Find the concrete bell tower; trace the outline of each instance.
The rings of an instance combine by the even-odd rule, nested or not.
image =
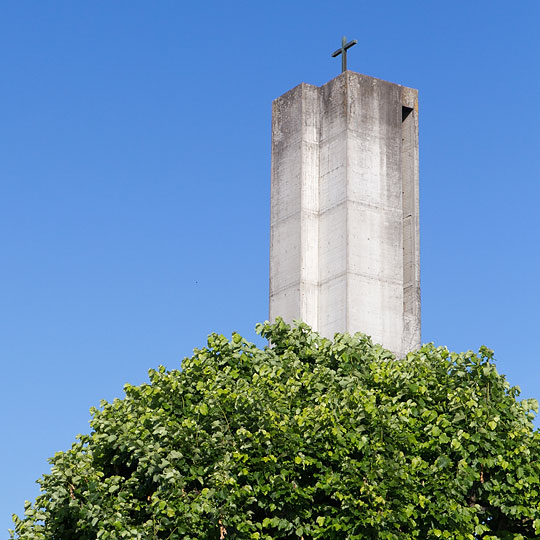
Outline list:
[[[271,228],[270,267],[270,321],[281,315],[288,323],[300,318],[324,336],[332,337],[335,332],[363,332],[400,356],[420,346],[419,182],[418,159],[418,94],[416,90],[350,71],[345,71],[321,87],[302,83],[274,101],[272,117]]]

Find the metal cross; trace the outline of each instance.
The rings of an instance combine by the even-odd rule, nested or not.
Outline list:
[[[342,56],[342,73],[347,70],[347,50],[351,47],[357,44],[357,40],[351,40],[347,44],[345,35],[342,38],[342,44],[341,48],[335,51],[332,55],[332,57],[336,57],[341,54]]]

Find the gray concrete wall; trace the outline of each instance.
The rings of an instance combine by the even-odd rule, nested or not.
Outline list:
[[[274,101],[273,107],[272,138],[271,233],[270,266],[270,320],[279,315],[288,321],[300,318],[327,337],[332,337],[335,332],[365,332],[391,350],[401,355],[420,346],[419,224],[418,215],[418,111],[416,90],[348,71],[319,88],[303,83]]]

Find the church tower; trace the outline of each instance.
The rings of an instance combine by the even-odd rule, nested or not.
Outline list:
[[[288,323],[299,318],[326,337],[332,337],[335,332],[363,332],[400,356],[420,346],[419,182],[418,161],[418,94],[416,90],[346,70],[321,87],[302,83],[274,101],[272,117],[271,228],[270,267],[270,321],[281,315]]]

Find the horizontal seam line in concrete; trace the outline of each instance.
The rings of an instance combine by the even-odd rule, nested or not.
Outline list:
[[[270,295],[278,294],[283,291],[287,289],[293,288],[296,289],[300,289],[301,285],[302,284],[306,284],[314,286],[318,286],[320,282],[307,280],[302,280],[302,282],[293,282],[290,284],[281,286],[281,287],[274,289],[270,289]]]
[[[345,127],[340,130],[327,135],[321,135],[318,140],[318,144],[320,145],[323,143],[328,143],[335,139],[338,139],[342,137],[344,133],[345,133],[350,129],[346,127]],[[324,129],[324,126],[319,129]]]
[[[395,214],[401,214],[401,208],[395,208],[378,204],[361,201],[357,201],[347,198],[348,199],[343,199],[329,207],[323,210],[319,210],[318,214],[322,215],[346,203],[350,203],[357,206],[370,209],[387,211],[387,212]]]
[[[324,143],[330,144],[334,139],[342,138],[343,134],[349,132],[359,137],[363,140],[370,140],[385,141],[388,137],[372,133],[366,136],[366,129],[364,126],[356,128],[349,125],[348,127],[342,129],[338,132],[333,133],[328,135],[321,135],[321,136],[318,142],[320,146]],[[394,129],[399,129],[397,125]]]
[[[330,169],[330,168],[325,169],[325,172],[320,173],[319,176],[321,180],[325,178],[327,176],[329,176],[336,171],[340,169],[345,169],[346,165],[344,164],[340,164]]]
[[[386,278],[379,277],[375,277],[371,275],[359,272],[345,271],[328,278],[319,281],[319,285],[324,285],[332,281],[343,277],[349,274],[356,276],[362,277],[371,281],[382,281],[386,283],[397,285],[402,285],[402,281],[400,279],[394,280]]]
[[[271,227],[302,213],[307,213],[317,217],[321,216],[347,203],[350,203],[357,206],[374,210],[378,210],[381,209],[390,213],[398,214],[401,212],[399,208],[393,208],[391,207],[378,205],[371,203],[346,199],[344,199],[323,210],[317,211],[306,209],[297,210],[276,220],[271,220],[270,225]]]
[[[282,217],[276,220],[271,220],[270,225],[271,227],[295,216],[298,215],[305,213],[311,214],[316,217],[320,214],[318,213],[320,212],[307,209],[301,209],[300,211],[296,211],[292,213]]]
[[[404,282],[404,289],[416,287],[419,282],[419,280],[410,280],[406,282]]]
[[[283,137],[284,140],[274,141],[273,144],[278,150],[281,147],[285,147],[287,150],[287,154],[296,157],[295,154],[297,152],[297,148],[292,147],[293,144],[297,144],[304,143],[312,145],[319,146],[320,143],[318,138],[309,137],[305,135],[304,129],[300,129],[294,133],[294,139],[292,134],[287,137]],[[286,159],[285,157],[281,156],[280,157],[281,160]]]

